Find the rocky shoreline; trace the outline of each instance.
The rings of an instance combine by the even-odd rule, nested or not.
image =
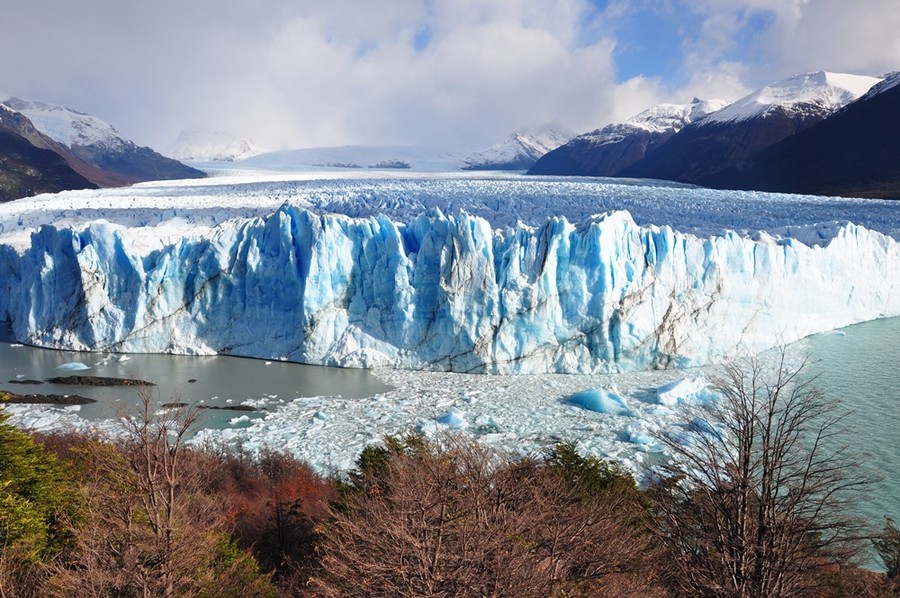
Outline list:
[[[96,403],[97,400],[73,394],[20,394],[7,391],[0,391],[0,403],[39,404],[66,406]],[[155,386],[155,383],[137,379],[118,378],[80,375],[48,378],[45,383],[75,386],[95,386],[110,387],[114,386],[135,387],[142,387]],[[43,385],[45,381],[30,379],[15,379],[7,381],[11,384],[30,385]]]

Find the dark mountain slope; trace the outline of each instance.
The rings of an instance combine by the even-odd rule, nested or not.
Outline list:
[[[92,188],[96,186],[73,170],[62,156],[52,151],[34,146],[25,138],[9,128],[0,119],[0,203],[42,193],[54,193],[65,190],[74,189]]]
[[[900,199],[900,83],[900,74],[873,88],[870,92],[821,123],[782,141],[762,152],[741,169],[733,168],[706,182],[715,187],[830,195]]]
[[[754,118],[733,122],[700,122],[686,127],[657,150],[638,162],[620,172],[621,176],[662,179],[708,186],[711,180],[722,171],[732,167],[739,169],[760,151],[825,119],[827,115],[817,111],[812,107],[799,113],[787,112],[778,106],[765,113]]]
[[[529,170],[527,174],[597,176],[615,176],[628,167],[641,160],[661,146],[689,123],[723,107],[727,104],[721,101],[704,101],[695,98],[691,104],[660,104],[641,113],[623,123],[612,124],[600,129],[580,135],[542,157]]]
[[[122,136],[108,123],[99,118],[60,106],[12,97],[0,100],[8,107],[28,117],[36,130],[49,137],[64,149],[63,154],[75,158],[94,170],[86,170],[77,164],[71,164],[74,168],[101,186],[123,185],[152,180],[206,177],[205,173],[163,156],[147,147],[140,147]]]

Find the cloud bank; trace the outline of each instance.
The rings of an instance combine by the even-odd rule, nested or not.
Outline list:
[[[499,140],[518,127],[558,120],[578,132],[628,117],[661,100],[685,101],[696,95],[734,99],[755,87],[797,72],[822,69],[874,74],[900,68],[900,5],[894,0],[855,0],[851,7],[841,0],[623,0],[425,0],[298,2],[291,0],[204,0],[133,3],[116,0],[14,0],[4,9],[5,49],[0,55],[0,87],[11,94],[58,103],[98,115],[140,143],[164,148],[184,128],[201,127],[249,137],[271,149],[348,144],[419,144],[451,149],[478,147]]]

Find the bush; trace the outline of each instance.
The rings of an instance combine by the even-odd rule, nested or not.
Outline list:
[[[317,585],[325,595],[410,596],[428,595],[503,596],[592,595],[597,596],[659,596],[652,574],[651,553],[647,536],[626,523],[639,508],[629,495],[618,491],[615,484],[606,484],[604,493],[593,500],[585,500],[585,487],[569,480],[592,480],[602,469],[596,461],[575,459],[568,451],[559,451],[565,458],[553,466],[534,460],[513,462],[472,442],[448,436],[432,442],[419,437],[389,438],[383,447],[366,451],[359,461],[361,468],[353,477],[353,491],[347,494],[322,537],[322,569]],[[567,464],[578,463],[577,472],[566,472]]]

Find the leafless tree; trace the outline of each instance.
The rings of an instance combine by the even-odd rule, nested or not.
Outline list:
[[[203,454],[188,450],[185,444],[190,427],[196,422],[197,412],[189,407],[159,411],[149,393],[143,392],[139,412],[122,418],[125,436],[112,442],[89,440],[78,450],[86,479],[82,486],[84,507],[81,520],[71,522],[76,545],[67,559],[55,568],[48,595],[74,597],[112,596],[161,597],[238,592],[247,597],[271,593],[266,581],[255,586],[253,558],[229,549],[229,539],[225,525],[228,508],[207,491],[210,464]],[[235,581],[229,588],[228,579]]]
[[[558,473],[536,461],[509,462],[473,443],[447,437],[438,445],[426,442],[391,455],[381,472],[357,480],[358,493],[336,512],[334,521],[324,533],[320,589],[327,595],[384,596],[654,596],[658,590],[649,572],[649,542],[638,524],[639,509],[631,498],[617,492],[586,501]]]
[[[666,477],[655,488],[658,536],[669,550],[675,567],[673,577],[684,595],[694,596],[783,598],[814,595],[827,569],[850,563],[860,550],[865,530],[863,523],[852,516],[852,503],[872,480],[848,451],[841,415],[835,402],[827,401],[806,372],[806,362],[791,368],[784,350],[774,364],[767,365],[756,358],[745,365],[730,363],[718,385],[723,399],[716,405],[698,411],[684,433],[668,434],[661,438],[674,457],[674,464],[665,469]]]

